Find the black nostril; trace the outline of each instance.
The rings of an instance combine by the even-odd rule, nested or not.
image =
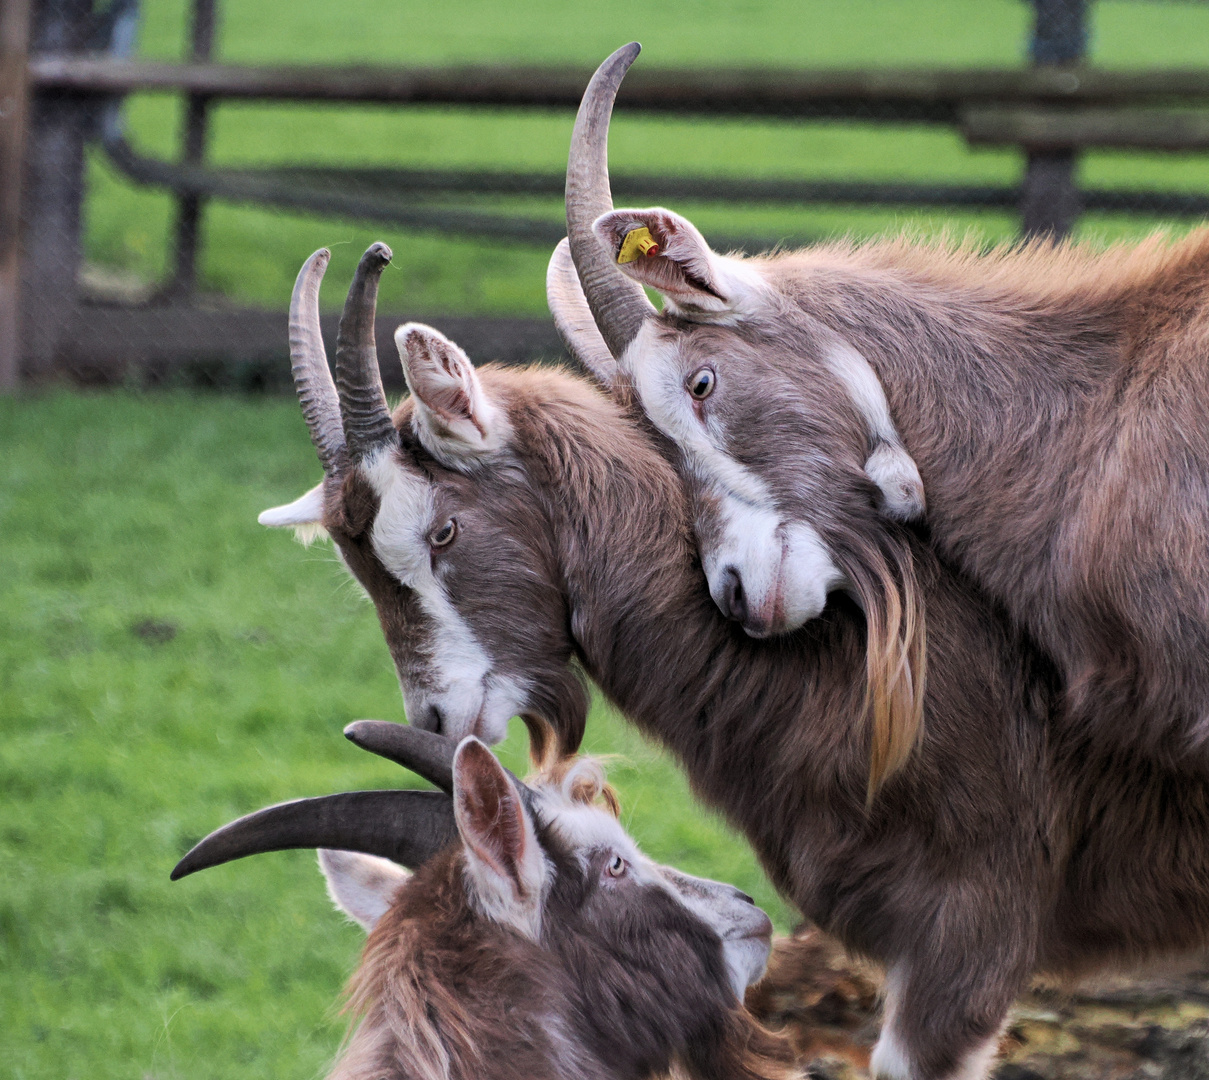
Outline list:
[[[738,893],[738,898],[752,906],[755,906],[754,898],[747,894],[740,891]]]
[[[441,734],[443,726],[443,715],[439,706],[433,704],[428,711],[428,720],[427,729],[437,734]]]
[[[727,567],[723,572],[722,595],[724,612],[730,619],[740,622],[746,622],[747,616],[746,598],[738,571],[733,567]]]

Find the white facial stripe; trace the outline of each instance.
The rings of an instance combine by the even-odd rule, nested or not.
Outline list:
[[[651,864],[613,816],[601,808],[591,805],[567,802],[560,794],[542,791],[544,812],[550,828],[563,844],[585,863],[591,852],[602,850],[617,851],[641,876],[651,877],[649,870]]]
[[[373,548],[387,570],[415,592],[419,603],[432,622],[431,662],[437,688],[425,692],[403,687],[406,708],[415,715],[429,704],[439,706],[443,719],[442,733],[457,739],[474,733],[490,744],[503,740],[510,718],[525,709],[530,684],[520,677],[493,673],[493,662],[449,598],[445,588],[433,572],[427,532],[433,527],[434,506],[431,488],[425,481],[400,466],[389,450],[381,451],[362,464],[363,472],[380,499],[380,506],[372,531]]]
[[[818,531],[806,522],[784,522],[769,489],[758,475],[738,463],[718,446],[724,435],[713,420],[707,428],[695,415],[681,379],[682,366],[675,346],[659,342],[650,323],[644,326],[621,359],[621,367],[630,374],[645,412],[661,431],[678,444],[693,475],[717,501],[720,536],[717,545],[702,551],[703,566],[715,601],[722,607],[726,571],[731,567],[739,573],[753,624],[767,624],[771,630],[791,629],[818,615],[824,609],[827,594],[845,580]]]
[[[672,893],[714,931],[721,939],[732,987],[737,998],[742,1000],[745,989],[761,977],[767,964],[773,927],[766,913],[746,899],[738,890],[727,884],[691,876],[669,867],[660,867],[660,871]]]

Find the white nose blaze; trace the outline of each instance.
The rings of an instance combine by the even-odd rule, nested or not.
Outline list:
[[[712,597],[724,614],[739,619],[746,632],[757,637],[793,630],[822,613],[829,593],[842,586],[846,580],[815,528],[803,522],[782,522],[780,515],[765,504],[754,503],[714,486],[709,512],[717,518],[700,524],[711,541],[702,545],[702,558]]]
[[[491,745],[504,740],[510,719],[525,710],[529,686],[521,676],[498,672],[492,660],[434,572],[428,535],[433,523],[434,508],[431,489],[425,481],[400,466],[388,450],[368,459],[361,467],[380,500],[372,532],[373,548],[386,569],[402,583],[412,589],[432,628],[423,662],[427,676],[423,686],[401,685],[408,720],[458,740],[472,734]]]

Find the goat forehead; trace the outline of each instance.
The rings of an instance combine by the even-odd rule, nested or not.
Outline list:
[[[489,655],[449,596],[448,590],[433,571],[428,533],[434,523],[435,495],[432,483],[399,461],[393,452],[385,449],[363,463],[362,470],[379,499],[379,508],[371,533],[374,551],[388,572],[413,591],[415,599],[428,620],[427,651],[441,674],[436,680],[447,687],[455,685],[471,689],[480,685],[493,669]]]
[[[544,800],[549,829],[566,849],[581,858],[594,851],[605,850],[616,851],[634,865],[646,865],[647,861],[634,842],[611,814],[596,806],[567,802],[561,796],[551,795]]]

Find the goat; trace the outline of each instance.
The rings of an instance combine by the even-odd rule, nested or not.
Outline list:
[[[961,578],[945,571],[929,548],[903,529],[919,589],[933,614],[925,739],[868,801],[872,737],[865,716],[867,621],[859,605],[843,593],[795,633],[754,641],[716,609],[695,560],[689,504],[666,442],[636,413],[582,379],[554,369],[475,368],[457,346],[432,329],[408,323],[395,334],[411,396],[387,412],[372,338],[373,296],[365,284],[386,256],[380,245],[367,252],[346,302],[333,386],[318,332],[317,292],[324,252],[304,264],[290,309],[296,382],[326,479],[297,502],[262,515],[270,523],[326,530],[377,608],[413,724],[452,736],[502,737],[508,720],[494,687],[514,688],[505,705],[523,716],[538,742],[574,750],[583,734],[582,687],[569,707],[557,704],[576,660],[621,712],[679,759],[698,798],[722,812],[749,840],[776,887],[816,924],[888,969],[887,1020],[874,1061],[881,1075],[921,1080],[982,1074],[1009,1005],[1034,969],[1061,974],[1202,945],[1209,927],[1209,785],[1179,779],[1053,723],[1059,695],[1054,667]],[[555,265],[552,280],[579,284]]]
[[[755,636],[788,631],[817,616],[833,591],[878,589],[879,568],[860,565],[863,529],[925,518],[934,549],[1002,606],[1058,665],[1065,688],[1067,722],[1175,768],[1205,771],[1209,763],[1209,586],[1209,363],[1209,229],[1167,246],[1160,237],[1102,252],[1041,242],[980,253],[969,247],[895,239],[858,245],[845,240],[758,258],[719,256],[686,218],[665,209],[614,210],[608,188],[606,139],[613,96],[639,48],[635,43],[609,57],[584,99],[568,168],[567,215],[572,255],[608,345],[659,427],[675,435],[719,503],[702,557],[716,603]],[[922,663],[922,610],[907,624],[881,627],[885,655],[911,653]],[[663,294],[661,314],[618,270]],[[898,726],[910,730],[918,711],[906,699],[897,706]],[[902,692],[907,699],[922,692],[922,669]]]
[[[768,957],[773,925],[749,897],[729,885],[687,876],[646,859],[616,820],[617,808],[599,765],[589,758],[564,762],[524,784],[510,775],[479,739],[452,740],[397,724],[360,720],[345,731],[356,744],[424,774],[443,790],[356,792],[286,803],[248,815],[203,839],[177,865],[172,879],[246,855],[285,848],[316,847],[333,902],[370,933],[361,963],[349,984],[349,1007],[361,1020],[329,1080],[640,1080],[678,1064],[685,1076],[713,1080],[774,1080],[791,1076],[789,1047],[757,1025],[739,1004],[746,986],[760,978]]]

